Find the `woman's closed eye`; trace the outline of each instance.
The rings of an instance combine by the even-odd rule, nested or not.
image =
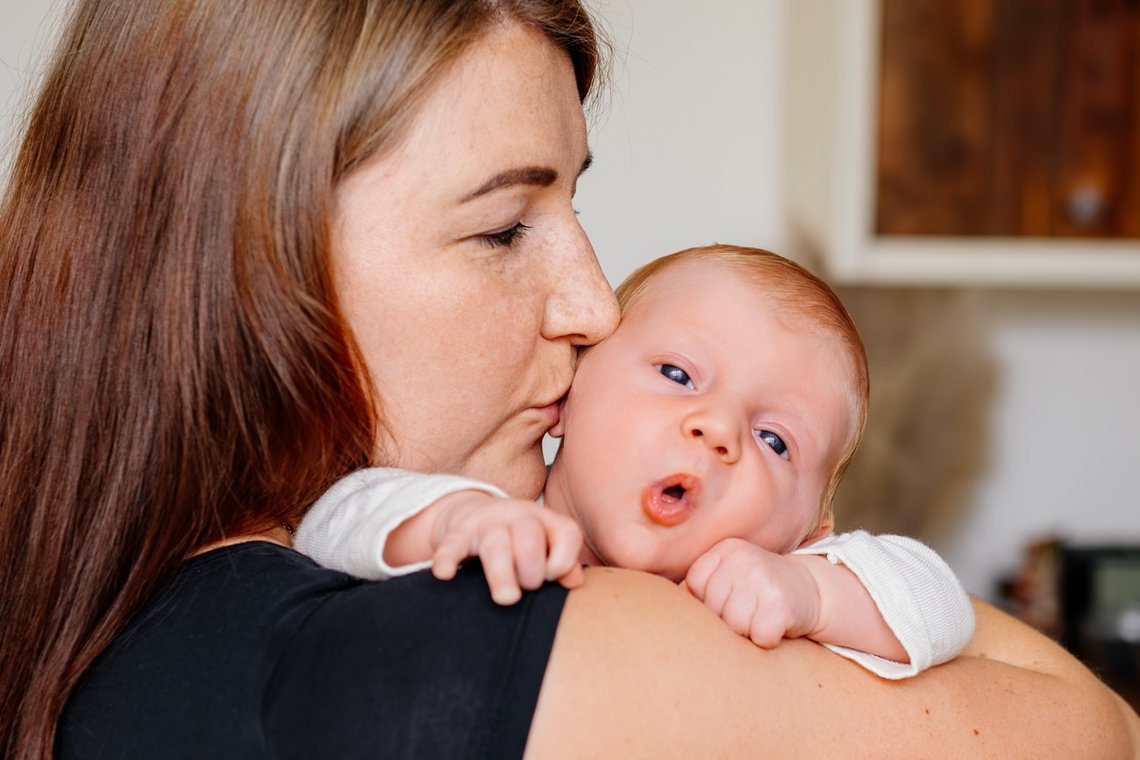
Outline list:
[[[531,229],[529,226],[519,221],[507,228],[494,232],[483,234],[478,237],[488,248],[499,248],[504,247],[509,249],[514,247],[525,235],[527,231]]]
[[[674,382],[692,389],[694,387],[691,379],[686,371],[674,365],[668,364],[662,364],[660,365],[655,365],[659,372],[668,379]]]
[[[772,449],[776,454],[785,459],[789,459],[787,447],[781,437],[773,432],[765,430],[758,430],[754,432],[758,440]]]

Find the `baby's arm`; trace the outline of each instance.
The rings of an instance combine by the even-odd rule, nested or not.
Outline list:
[[[832,599],[831,608],[839,617],[820,623],[833,627],[837,633],[816,639],[834,651],[855,661],[884,678],[897,679],[906,678],[954,658],[963,650],[973,636],[975,621],[972,603],[953,572],[937,553],[915,539],[894,535],[872,535],[862,530],[834,535],[796,551],[793,556],[812,560],[811,554],[827,560],[827,572],[836,575],[845,567],[855,575],[863,589],[862,599],[870,598],[878,614],[905,652],[905,657],[896,657],[862,645],[856,637],[849,641],[843,636],[845,599]],[[821,594],[827,594],[827,588],[821,584]],[[823,608],[829,607],[825,595]]]
[[[456,476],[414,473],[388,468],[368,468],[345,477],[332,486],[306,514],[294,537],[294,547],[323,565],[371,580],[381,580],[431,567],[437,578],[450,580],[463,558],[479,556],[494,599],[504,605],[518,600],[521,588],[533,589],[549,578],[572,588],[581,582],[581,568],[577,561],[582,535],[576,524],[529,501],[512,499],[495,486]]]
[[[739,539],[724,540],[692,564],[685,582],[689,589],[733,628],[762,646],[773,647],[783,638],[810,637],[885,678],[904,678],[958,655],[973,634],[973,608],[954,575],[937,554],[915,540],[896,536],[873,536],[861,531],[825,539],[789,555],[774,554]]]
[[[400,551],[409,547],[389,546],[389,537],[399,528],[447,495],[467,490],[480,490],[490,495],[508,498],[506,494],[494,486],[455,476],[414,473],[392,468],[367,468],[352,473],[339,480],[314,503],[297,528],[293,541],[295,548],[325,566],[371,580],[383,580],[430,567],[431,553],[426,547],[418,551]]]

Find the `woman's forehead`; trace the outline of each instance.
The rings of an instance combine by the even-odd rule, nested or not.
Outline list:
[[[518,23],[495,24],[485,36],[472,44],[426,96],[404,142],[396,153],[420,163],[423,182],[446,180],[457,187],[480,188],[486,177],[505,167],[550,166],[560,170],[567,161],[576,173],[587,152],[585,121],[569,56],[536,30]]]

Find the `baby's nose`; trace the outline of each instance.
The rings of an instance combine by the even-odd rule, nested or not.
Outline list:
[[[735,463],[740,458],[740,442],[736,426],[726,419],[711,412],[707,411],[693,414],[686,417],[683,431],[686,437],[700,442],[727,464]]]

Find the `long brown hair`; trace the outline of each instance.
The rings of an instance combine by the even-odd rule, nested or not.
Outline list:
[[[863,342],[854,321],[838,296],[827,283],[795,262],[767,250],[726,244],[715,244],[686,249],[653,260],[631,273],[615,291],[623,312],[634,305],[653,277],[672,266],[691,261],[717,261],[737,267],[744,274],[753,278],[766,297],[774,299],[792,315],[798,317],[800,326],[815,330],[833,339],[847,357],[850,377],[850,406],[851,416],[847,439],[835,463],[823,493],[812,530],[831,517],[836,490],[861,441],[867,418],[870,393],[868,363]]]
[[[31,117],[0,210],[0,730],[0,754],[9,758],[50,757],[57,717],[77,680],[151,592],[190,551],[214,541],[295,520],[333,479],[369,461],[380,422],[376,399],[338,309],[328,270],[329,218],[337,182],[357,165],[388,150],[403,135],[421,97],[459,54],[499,19],[510,18],[535,26],[570,54],[583,99],[594,77],[598,48],[588,16],[576,0],[80,0],[73,9]]]

